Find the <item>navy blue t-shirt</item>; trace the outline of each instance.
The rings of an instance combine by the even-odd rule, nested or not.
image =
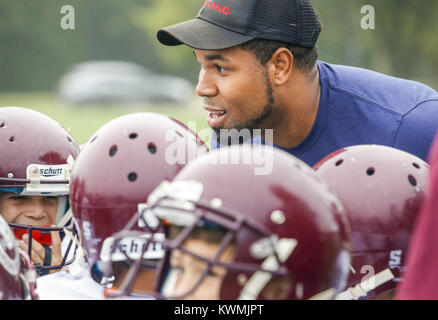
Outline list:
[[[309,135],[298,146],[289,149],[281,148],[312,166],[327,155],[341,148],[361,144],[376,144],[389,146],[412,153],[426,161],[428,153],[438,129],[438,93],[426,85],[416,82],[393,77],[364,69],[347,66],[335,65],[317,61],[320,73],[321,95],[319,108],[315,122]],[[210,139],[212,149],[219,147],[215,139]],[[254,139],[251,143],[263,143],[259,137]]]

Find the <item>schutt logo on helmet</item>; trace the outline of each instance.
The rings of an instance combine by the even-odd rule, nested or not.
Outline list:
[[[47,168],[45,169],[40,169],[40,174],[41,176],[50,177],[62,175],[63,171],[63,169],[61,168]]]

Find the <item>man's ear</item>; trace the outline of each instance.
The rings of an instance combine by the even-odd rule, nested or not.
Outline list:
[[[294,58],[291,52],[287,49],[282,47],[276,50],[267,64],[268,69],[273,83],[278,86],[284,85],[288,81],[291,76],[293,70]]]
[[[285,276],[286,277],[279,277],[271,279],[267,285],[266,285],[262,291],[262,295],[263,299],[270,300],[285,300],[289,295],[289,294],[292,289],[292,281],[289,277]]]

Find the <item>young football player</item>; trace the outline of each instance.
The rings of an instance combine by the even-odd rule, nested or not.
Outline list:
[[[142,267],[142,278],[130,287],[131,299],[135,298],[135,293],[150,291],[153,286],[156,262],[164,255],[160,242],[152,244],[142,253],[143,246],[148,240],[147,234],[143,238],[125,237],[116,241],[108,238],[116,232],[122,230],[136,213],[138,204],[146,201],[150,192],[164,180],[170,180],[192,159],[201,154],[208,152],[208,149],[195,133],[179,122],[169,117],[153,113],[132,113],[112,120],[97,131],[84,146],[73,167],[70,199],[73,213],[78,225],[90,272],[94,280],[101,285],[101,290],[107,289],[104,296],[111,298],[120,297],[119,289],[126,290],[122,285],[122,280],[129,275],[128,268],[139,255],[147,257],[147,262]],[[116,250],[116,254],[108,255],[111,248]],[[105,293],[97,292],[103,298]]]
[[[395,292],[396,285],[402,280],[402,273],[404,269],[404,263],[412,232],[413,225],[424,197],[424,192],[429,171],[427,163],[412,154],[390,147],[375,145],[360,145],[341,149],[331,154],[320,161],[314,166],[317,174],[327,182],[331,190],[338,196],[344,207],[351,227],[352,251],[352,263],[346,291],[338,295],[337,299],[392,299]]]
[[[345,287],[350,259],[349,228],[342,205],[326,186],[305,163],[280,150],[267,147],[257,149],[247,145],[240,145],[216,150],[191,162],[170,182],[164,182],[150,194],[147,203],[139,206],[138,223],[146,226],[150,233],[159,228],[160,222],[165,226],[165,256],[159,263],[154,296],[158,298],[175,299],[223,299],[331,299]],[[269,163],[270,170],[257,170]],[[135,278],[135,267],[132,273]]]
[[[68,162],[74,160],[79,152],[79,148],[73,137],[57,122],[45,115],[31,109],[20,107],[0,107],[0,149],[2,154],[0,158],[0,214],[8,223],[13,230],[20,247],[28,253],[36,267],[39,275],[45,275],[51,272],[59,271],[63,266],[72,262],[74,257],[75,246],[69,237],[65,237],[65,233],[70,231],[65,226],[72,226],[68,200],[70,171]]]

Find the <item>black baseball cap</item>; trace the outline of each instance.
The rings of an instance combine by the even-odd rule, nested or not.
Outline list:
[[[314,47],[322,27],[309,0],[205,0],[196,18],[160,29],[157,33],[158,40],[164,45],[173,46],[184,44],[195,49],[208,50],[213,50],[229,48],[249,41],[256,38],[281,41],[295,45],[310,48]]]

